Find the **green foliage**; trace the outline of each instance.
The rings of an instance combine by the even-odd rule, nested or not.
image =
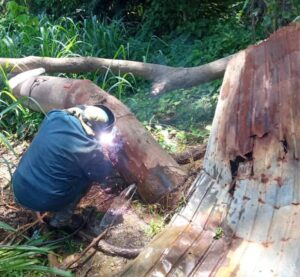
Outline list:
[[[261,28],[263,29],[265,34],[268,34],[273,32],[279,28],[288,24],[296,18],[300,13],[300,1],[290,0],[281,1],[273,0],[264,1],[262,0],[246,0],[243,2],[243,6],[238,13],[238,17],[245,22],[248,22],[251,26],[252,30],[255,36],[256,29]]]
[[[224,235],[224,231],[222,227],[217,227],[215,231],[215,236],[213,237],[216,241],[217,240],[223,237]]]
[[[85,0],[19,0],[19,2],[28,7],[32,13],[37,14],[45,14],[53,16],[56,18],[66,15],[76,17],[77,16],[87,15],[91,11],[90,7],[91,5],[91,1]]]
[[[38,21],[37,17],[34,17],[29,14],[29,10],[26,6],[20,5],[17,2],[13,1],[9,1],[6,5],[6,11],[7,11],[5,20],[8,20],[13,28],[23,28],[27,29],[30,27],[35,27],[38,25]]]
[[[37,17],[30,15],[28,10],[26,6],[20,5],[14,1],[9,1],[6,5],[6,9],[3,15],[0,20],[0,51],[1,57],[17,57],[23,55],[29,54],[31,52],[24,52],[24,47],[21,46],[24,44],[30,44],[32,41],[32,36],[38,31],[38,27],[39,21]],[[27,50],[31,51],[32,47]]]
[[[187,1],[181,0],[177,1],[165,0],[167,1],[156,0],[152,1],[147,1],[143,17],[144,29],[154,31],[156,35],[162,35],[174,32],[179,33],[188,33],[194,35],[198,35],[199,28],[204,29],[208,26],[208,22],[215,19],[217,17],[221,18],[229,11],[232,1],[226,1],[216,0],[212,1],[204,0],[195,0]]]
[[[131,97],[127,97],[124,101],[144,124],[162,146],[167,150],[171,152],[176,152],[184,149],[186,144],[203,143],[208,137],[210,129],[206,127],[211,124],[218,97],[220,82],[217,81],[212,83],[207,84],[188,90],[181,90],[171,93],[162,95],[158,98],[154,98],[149,95],[139,91],[139,88],[137,94]]]
[[[160,232],[161,232],[165,225],[163,218],[161,218],[154,220],[152,219],[149,224],[149,226],[146,231],[146,234],[150,237],[152,238],[153,237]]]
[[[34,233],[32,237],[28,239],[25,235],[20,236],[27,241],[21,243],[21,242],[10,245],[11,244],[4,245],[0,245],[0,275],[12,277],[13,276],[45,276],[45,274],[54,274],[57,276],[71,277],[74,276],[70,272],[47,266],[47,254],[52,251],[55,247],[52,245],[47,245],[43,247],[38,247],[34,245],[43,241],[48,237],[42,237],[38,236]],[[16,229],[4,222],[0,221],[0,229],[10,232],[17,233]]]

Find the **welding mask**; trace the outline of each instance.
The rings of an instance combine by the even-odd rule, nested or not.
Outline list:
[[[82,118],[85,123],[94,131],[95,135],[98,135],[103,132],[110,132],[112,129],[114,125],[115,121],[115,117],[112,111],[107,107],[103,105],[95,105],[93,106],[84,106],[83,111]]]
[[[70,114],[76,117],[80,120],[82,126],[88,135],[97,136],[103,132],[108,133],[112,130],[115,122],[115,117],[112,111],[107,107],[103,105],[81,105],[65,110]]]

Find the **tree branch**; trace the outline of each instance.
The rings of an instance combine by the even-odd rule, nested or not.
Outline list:
[[[107,59],[92,57],[55,58],[45,57],[30,56],[23,58],[0,58],[0,66],[6,71],[17,73],[41,67],[45,68],[47,73],[63,72],[68,73],[99,72],[106,72],[108,69],[115,73],[126,73],[130,72],[135,76],[152,82],[152,94],[157,95],[171,90],[190,87],[221,78],[224,74],[228,62],[233,56],[229,56],[201,66],[186,68],[179,68],[162,65],[123,60]]]

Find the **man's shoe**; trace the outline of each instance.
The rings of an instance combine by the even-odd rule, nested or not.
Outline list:
[[[65,231],[69,233],[72,233],[84,227],[85,223],[82,216],[78,214],[74,214],[69,222],[65,224],[62,222],[59,224],[53,224],[53,222],[52,220],[48,218],[45,220],[44,220],[47,224],[49,229],[52,230],[61,230]]]
[[[63,227],[61,229],[69,233],[72,233],[82,228],[83,228],[86,223],[81,215],[77,214],[73,214],[71,219],[71,223],[70,223]]]

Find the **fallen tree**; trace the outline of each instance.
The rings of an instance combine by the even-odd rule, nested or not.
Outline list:
[[[131,72],[134,76],[139,77],[152,82],[152,94],[156,95],[165,92],[170,91],[175,89],[186,88],[194,86],[214,80],[222,77],[228,62],[233,56],[229,56],[204,65],[188,68],[179,68],[155,64],[132,61],[122,60],[107,59],[92,57],[58,58],[43,57],[29,56],[31,57],[19,58],[0,58],[0,65],[5,71],[13,73],[18,73],[37,68],[44,67],[47,73],[53,73],[57,72],[62,73],[104,72],[108,70],[117,73],[126,73]]]
[[[153,203],[159,200],[170,192],[180,188],[186,178],[186,173],[175,161],[171,156],[167,154],[153,138],[152,136],[136,118],[125,105],[113,96],[108,94],[88,80],[80,80],[46,76],[37,76],[28,78],[13,89],[15,96],[19,98],[24,97],[30,97],[23,103],[34,110],[40,110],[40,107],[46,111],[53,109],[65,109],[80,104],[104,104],[115,112],[116,120],[116,125],[120,131],[120,136],[124,142],[116,155],[111,155],[116,168],[128,183],[136,183],[138,188],[139,195],[147,202]],[[114,154],[114,149],[110,152]]]

